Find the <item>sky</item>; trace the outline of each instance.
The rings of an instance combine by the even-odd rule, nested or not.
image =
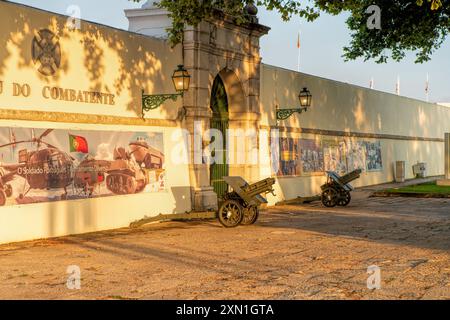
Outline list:
[[[400,78],[400,95],[422,100],[426,100],[425,89],[427,74],[429,74],[429,102],[450,102],[450,36],[439,50],[434,53],[431,61],[423,64],[414,64],[415,53],[408,54],[406,58],[399,63],[391,61],[385,64],[377,64],[372,61],[359,60],[347,62],[342,58],[343,47],[349,44],[351,38],[350,33],[345,23],[346,15],[335,16],[323,15],[315,22],[307,22],[300,18],[294,18],[285,23],[276,12],[271,12],[260,8],[258,15],[261,23],[272,28],[269,34],[261,39],[261,53],[264,63],[293,70],[298,70],[298,58],[297,39],[299,30],[301,37],[300,62],[300,71],[322,77],[365,87],[369,87],[370,79],[374,78],[374,89],[395,94],[397,78]],[[123,12],[124,9],[140,7],[145,1],[138,3],[125,0],[13,0],[16,2],[58,13],[65,14],[69,6],[76,5],[80,7],[82,19],[107,25],[126,30],[128,26],[128,21]]]

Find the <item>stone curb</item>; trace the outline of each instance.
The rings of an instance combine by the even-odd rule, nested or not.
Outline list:
[[[369,197],[402,197],[423,198],[450,198],[450,194],[430,193],[424,193],[404,192],[385,192],[381,191],[379,192],[375,192]]]

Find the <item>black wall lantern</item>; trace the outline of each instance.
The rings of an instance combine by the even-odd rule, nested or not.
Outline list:
[[[144,93],[144,90],[142,90],[142,113],[144,116],[144,112],[152,110],[157,108],[161,106],[166,100],[171,99],[174,101],[176,101],[178,97],[183,95],[189,88],[190,82],[190,76],[188,72],[183,65],[178,65],[178,68],[174,72],[172,76],[173,85],[177,93],[171,94],[157,94],[149,95]]]
[[[276,113],[276,117],[277,121],[280,120],[285,120],[287,119],[295,113],[299,113],[306,112],[311,105],[312,101],[312,96],[309,90],[305,87],[300,93],[298,97],[300,104],[301,107],[299,108],[277,109]]]

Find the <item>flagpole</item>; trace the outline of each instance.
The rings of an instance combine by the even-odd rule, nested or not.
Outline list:
[[[297,44],[298,52],[298,66],[297,71],[300,72],[300,47],[301,49],[300,40],[300,29],[298,32],[298,40]]]
[[[429,74],[427,73],[426,88],[426,101],[429,102]]]
[[[399,95],[400,95],[400,77],[398,74],[397,79],[396,90],[396,94]]]

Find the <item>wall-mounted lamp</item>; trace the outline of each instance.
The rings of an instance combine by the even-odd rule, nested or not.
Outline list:
[[[309,90],[305,87],[300,93],[298,97],[299,99],[300,104],[300,108],[277,109],[276,112],[276,117],[277,121],[280,120],[285,120],[287,119],[295,113],[299,113],[306,112],[311,105],[312,100],[312,96]]]
[[[142,90],[142,113],[144,116],[144,112],[152,110],[157,108],[161,106],[166,100],[171,99],[174,101],[176,101],[178,97],[183,95],[189,88],[190,82],[190,76],[188,72],[183,65],[178,65],[178,68],[173,72],[172,78],[173,84],[177,93],[171,94],[157,94],[149,95],[144,93],[144,90]]]

